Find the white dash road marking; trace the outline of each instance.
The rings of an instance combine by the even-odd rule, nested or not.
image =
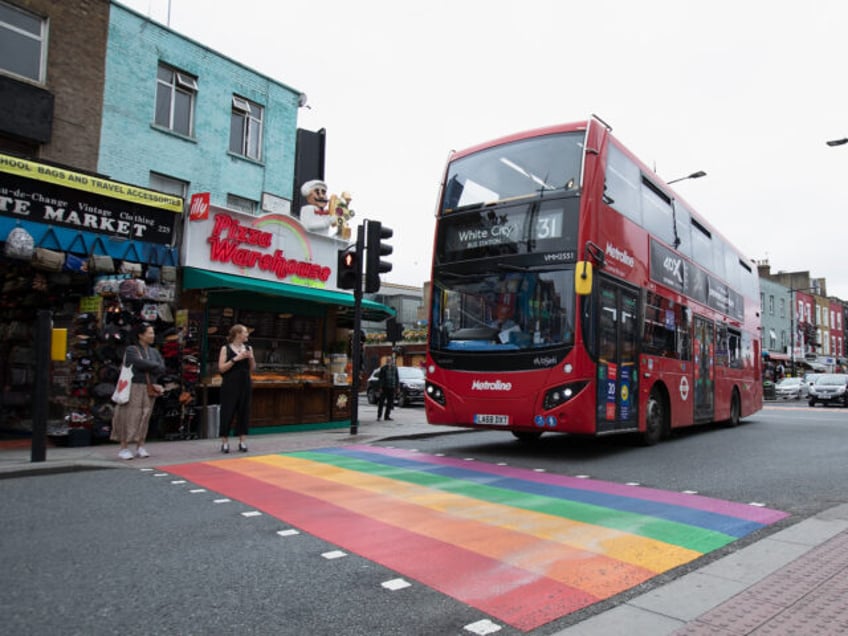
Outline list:
[[[152,476],[157,477],[165,477],[169,476],[168,473],[156,473]]]
[[[580,475],[576,475],[575,478],[580,479],[590,479],[590,476],[588,475],[582,474]]]
[[[469,457],[463,458],[464,461],[472,462],[475,461],[475,458]]]
[[[503,628],[500,626],[488,619],[484,619],[468,625],[463,628],[464,630],[475,634],[482,635],[491,634],[499,631]]]
[[[504,462],[501,462],[497,463],[497,466],[508,466],[508,463]]]
[[[321,554],[322,557],[329,560],[344,557],[348,555],[340,550],[336,550]]]
[[[155,469],[147,467],[149,468],[141,468],[140,471],[143,472],[151,472]]]
[[[282,537],[292,536],[301,534],[297,530],[293,529],[288,529],[286,530],[277,531],[277,533],[276,534]]]
[[[696,494],[699,492],[695,490],[685,490],[681,492],[684,494]]]
[[[252,511],[242,512],[241,515],[245,517],[255,517],[260,516],[263,514],[259,511],[254,511],[256,510]]]
[[[170,484],[179,485],[187,483],[186,480],[172,480]]]
[[[231,502],[231,499],[227,498],[219,498],[221,499],[216,499],[212,502],[218,504]]]
[[[765,503],[755,502],[750,502],[749,505],[756,507],[765,507],[766,505]]]
[[[438,457],[445,457],[445,454],[443,453],[435,453],[435,456]]]
[[[196,489],[191,489],[189,492],[193,494],[202,493],[206,492],[206,489],[200,488]]]
[[[411,583],[401,578],[388,581],[382,583],[381,586],[391,591],[395,591],[406,588],[411,586]]]
[[[533,469],[533,471],[538,473],[542,473],[546,472],[546,469],[542,468],[537,468]]]
[[[626,484],[624,485],[631,486],[638,486],[641,484],[638,482],[626,482]]]

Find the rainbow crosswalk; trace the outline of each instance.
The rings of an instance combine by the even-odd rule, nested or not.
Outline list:
[[[169,466],[168,471],[252,506],[320,538],[366,558],[472,606],[513,627],[527,631],[633,587],[661,573],[684,564],[788,516],[779,511],[704,497],[571,477],[397,449],[366,446],[342,447]]]

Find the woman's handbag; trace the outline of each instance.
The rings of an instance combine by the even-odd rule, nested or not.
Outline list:
[[[148,397],[149,396],[154,398],[159,397],[160,394],[154,386],[150,378],[149,374],[146,374],[146,383]]]
[[[132,365],[126,365],[126,355],[124,358],[116,387],[111,399],[117,404],[125,404],[129,401],[133,375],[133,370]]]

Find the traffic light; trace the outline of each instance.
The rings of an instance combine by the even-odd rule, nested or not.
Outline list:
[[[402,323],[397,322],[396,318],[389,318],[386,322],[386,330],[387,338],[390,342],[395,343],[402,340],[404,336],[402,336],[404,328]]]
[[[393,236],[393,231],[379,222],[366,220],[366,247],[365,292],[370,293],[377,292],[380,288],[380,274],[387,273],[392,270],[392,264],[381,259],[381,257],[389,255],[393,252],[393,247],[382,241]]]
[[[347,249],[338,249],[337,268],[337,287],[341,289],[357,289],[359,284],[359,279],[358,254],[355,250]]]

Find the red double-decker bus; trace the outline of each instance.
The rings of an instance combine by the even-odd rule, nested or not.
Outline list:
[[[611,134],[611,128],[594,115],[590,120],[512,135],[453,154],[446,168],[439,201],[433,261],[425,411],[431,424],[508,430],[520,439],[535,439],[546,431],[592,436],[623,433],[639,434],[645,444],[654,444],[678,427],[713,422],[735,424],[762,407],[759,295],[757,268]]]

